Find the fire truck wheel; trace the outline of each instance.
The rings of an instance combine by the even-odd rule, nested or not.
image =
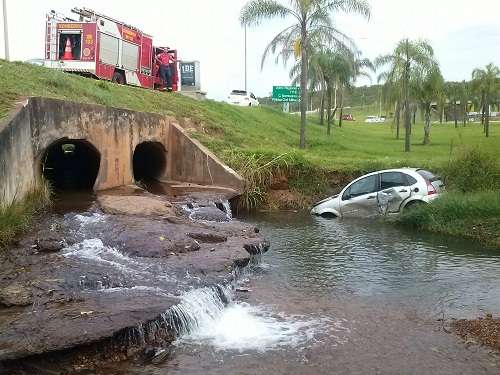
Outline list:
[[[120,72],[116,72],[113,74],[112,81],[113,82],[122,85],[126,84],[124,75]]]

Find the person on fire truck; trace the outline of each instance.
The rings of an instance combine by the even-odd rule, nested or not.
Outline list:
[[[156,57],[156,60],[159,66],[159,76],[163,81],[165,85],[165,90],[172,91],[172,71],[171,64],[175,64],[176,62],[173,56],[168,52],[170,48],[166,47],[168,48],[162,50]]]

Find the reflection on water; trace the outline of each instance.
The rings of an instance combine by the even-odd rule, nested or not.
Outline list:
[[[289,287],[300,288],[304,293],[336,295],[351,294],[418,306],[432,313],[444,312],[452,316],[474,315],[483,312],[500,312],[500,289],[498,285],[500,274],[500,253],[481,247],[478,243],[447,237],[399,230],[392,225],[364,220],[336,220],[290,214],[285,217],[281,214],[248,219],[257,224],[272,243],[272,248],[265,261],[274,269],[269,276],[277,280],[285,280]]]

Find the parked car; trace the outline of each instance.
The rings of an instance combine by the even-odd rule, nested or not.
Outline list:
[[[363,176],[351,182],[339,194],[320,201],[313,206],[311,213],[317,215],[328,215],[338,217],[369,217],[383,215],[397,214],[416,205],[429,203],[438,197],[444,191],[445,187],[440,177],[424,169],[404,168],[378,171]]]
[[[373,116],[367,116],[366,120],[365,118],[365,123],[384,123],[385,121],[385,117]]]
[[[227,101],[229,104],[241,106],[246,106],[250,107],[255,106],[259,106],[259,102],[253,93],[242,90],[233,90],[229,95],[227,99]]]
[[[342,120],[345,121],[355,121],[355,119],[352,114],[345,114],[343,115],[342,116]]]
[[[30,59],[25,61],[26,63],[38,66],[44,66],[45,64],[45,60],[43,59],[37,58],[33,58],[35,59]]]

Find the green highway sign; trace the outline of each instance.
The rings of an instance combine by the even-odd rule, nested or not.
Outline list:
[[[300,87],[294,86],[273,86],[272,100],[276,102],[296,102],[300,101]]]

